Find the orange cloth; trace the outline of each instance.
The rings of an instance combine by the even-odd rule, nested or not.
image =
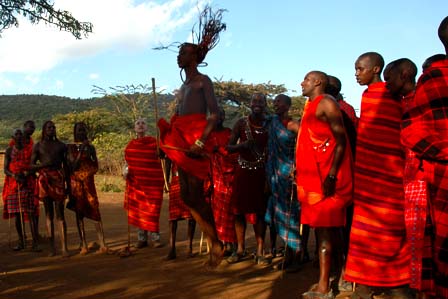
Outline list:
[[[171,123],[169,123],[164,119],[159,119],[158,126],[160,130],[160,144],[161,148],[172,161],[180,168],[186,172],[203,180],[208,179],[210,172],[210,159],[205,156],[198,158],[193,158],[186,155],[186,151],[202,136],[203,131],[207,124],[207,122],[205,114],[193,114],[184,116],[174,115],[171,119]]]
[[[316,116],[317,107],[324,96],[319,96],[312,101],[307,101],[304,111],[296,149],[296,158],[298,197],[302,205],[301,223],[316,227],[344,226],[346,217],[346,207],[352,200],[353,192],[352,178],[352,164],[350,148],[347,144],[344,154],[343,160],[337,174],[336,189],[334,196],[325,198],[323,194],[322,186],[325,179],[328,174],[333,162],[336,141],[331,131],[329,124],[320,120]]]

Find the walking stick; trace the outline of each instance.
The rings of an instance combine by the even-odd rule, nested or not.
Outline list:
[[[26,246],[25,233],[24,229],[23,220],[23,214],[21,202],[20,185],[21,184],[17,183],[18,196],[19,206],[20,221],[21,231],[22,232],[21,236],[23,244],[23,247],[25,250]],[[30,221],[32,221],[31,219]]]
[[[155,78],[151,78],[152,84],[152,88],[154,104],[156,129],[156,139],[157,155],[159,155],[160,145],[160,137],[159,130],[157,126],[157,122],[159,118],[158,113],[158,109],[157,96],[155,86]],[[165,190],[169,191],[169,186],[166,174],[165,166],[165,162],[164,159],[160,158],[160,161],[162,169],[164,182],[164,186]]]

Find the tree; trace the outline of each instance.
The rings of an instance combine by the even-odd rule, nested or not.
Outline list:
[[[63,10],[55,9],[53,1],[43,0],[0,0],[0,32],[13,26],[18,27],[19,23],[17,16],[22,16],[28,19],[32,24],[36,24],[42,22],[56,26],[62,31],[70,32],[76,39],[81,39],[83,35],[85,37],[92,32],[93,26],[90,22],[80,22],[72,16],[70,12]]]
[[[88,131],[88,140],[94,140],[98,136],[104,133],[112,132],[123,133],[119,124],[117,124],[115,115],[110,111],[103,108],[96,108],[94,109],[80,112],[76,112],[64,114],[59,114],[53,117],[53,120],[57,127],[58,138],[66,142],[72,142],[74,137],[74,124],[77,122],[83,122],[86,124]]]
[[[244,104],[248,105],[250,101],[253,94],[257,92],[265,94],[268,98],[272,98],[276,95],[283,93],[287,91],[283,84],[277,85],[270,82],[258,84],[245,84],[242,80],[238,81],[222,81],[215,78],[214,87],[216,97],[221,101],[230,101],[235,103],[238,105]]]
[[[111,93],[99,86],[93,86],[92,92],[96,94],[102,95],[113,104],[116,115],[116,121],[120,123],[123,127],[131,132],[133,131],[135,121],[141,117],[147,118],[148,130],[150,135],[154,135],[156,131],[156,120],[154,102],[151,86],[140,84],[138,85],[130,85],[110,87]],[[170,94],[163,94],[157,93],[158,118],[167,117],[167,110],[174,96]]]

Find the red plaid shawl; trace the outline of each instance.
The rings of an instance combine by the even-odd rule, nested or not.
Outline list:
[[[169,190],[169,220],[192,219],[192,216],[190,210],[183,201],[180,194],[180,186],[179,177],[174,166],[171,180]]]
[[[33,177],[28,177],[27,181],[19,186],[14,178],[9,176],[5,176],[4,186],[2,191],[4,207],[3,214],[3,218],[6,219],[16,216],[13,214],[21,212],[26,215],[35,213],[36,208],[34,200],[34,187],[35,181]],[[11,153],[11,160],[9,166],[9,170],[14,173],[17,173],[25,171],[29,169],[29,160],[24,149],[18,150],[13,145]],[[20,198],[20,204],[18,203]]]
[[[231,133],[231,129],[226,128],[221,131],[214,131],[210,136],[210,142],[214,147],[219,148],[217,152],[213,154],[212,159],[213,194],[211,203],[218,237],[221,241],[228,242],[236,242],[235,223],[235,218],[231,204],[232,189],[235,167],[237,163],[236,155],[224,155],[225,150],[222,150],[228,143]]]
[[[448,298],[448,59],[432,64],[420,77],[417,84],[413,108],[403,115],[402,132],[402,143],[416,153],[417,156],[424,159],[423,167],[425,175],[425,179],[428,183],[429,201],[431,218],[435,235],[433,239],[433,262],[435,266],[436,298]]]
[[[161,165],[156,152],[156,139],[149,136],[132,140],[127,146],[125,150],[125,158],[128,165],[128,174],[126,180],[125,207],[129,211],[128,218],[129,224],[153,232],[159,232],[159,221],[163,195],[163,187],[164,183]]]

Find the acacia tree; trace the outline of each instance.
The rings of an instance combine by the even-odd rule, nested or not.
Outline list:
[[[53,1],[45,0],[0,0],[0,32],[13,26],[18,27],[19,25],[18,16],[22,16],[28,19],[32,24],[36,24],[40,22],[53,25],[60,29],[60,30],[69,32],[77,39],[81,39],[83,35],[85,37],[92,32],[93,26],[90,22],[81,22],[74,18],[70,12],[63,10],[55,9]]]
[[[93,86],[92,92],[95,94],[101,95],[110,100],[113,105],[116,116],[116,121],[120,123],[124,128],[133,131],[135,121],[141,117],[147,118],[147,121],[149,134],[154,135],[156,131],[156,121],[154,101],[152,89],[149,85],[140,84],[138,85],[127,85],[123,86],[109,87],[110,91],[98,86]],[[167,109],[174,96],[170,94],[161,94],[157,92],[158,109],[159,113],[158,118],[167,117]]]

